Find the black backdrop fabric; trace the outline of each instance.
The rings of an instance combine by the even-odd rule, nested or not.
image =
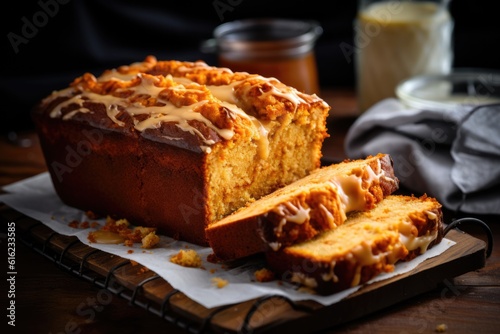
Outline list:
[[[201,52],[199,44],[212,36],[212,31],[216,26],[225,22],[246,18],[270,17],[317,20],[324,30],[315,48],[321,86],[326,87],[355,87],[354,62],[345,56],[340,46],[345,43],[353,46],[353,22],[357,9],[357,1],[351,0],[330,2],[317,0],[297,1],[225,0],[192,1],[124,0],[18,0],[7,2],[2,13],[2,65],[0,75],[0,132],[18,131],[32,128],[29,112],[35,103],[55,90],[66,87],[74,78],[88,72],[99,74],[105,69],[143,60],[148,55],[153,55],[162,60],[172,59],[189,61],[203,60],[212,65],[217,65],[215,55]],[[476,67],[496,69],[500,68],[500,52],[497,47],[499,28],[497,13],[492,7],[492,2],[484,0],[452,0],[450,10],[455,21],[454,40],[454,67]]]

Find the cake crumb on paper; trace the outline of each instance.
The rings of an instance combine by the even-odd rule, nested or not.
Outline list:
[[[221,288],[225,287],[228,283],[228,281],[222,278],[218,277],[213,277],[211,280],[213,285],[220,289]]]
[[[267,282],[271,281],[275,279],[275,273],[272,271],[266,268],[262,268],[262,269],[257,270],[254,272],[254,276],[257,281],[260,282]]]
[[[185,267],[197,267],[197,268],[201,267],[202,262],[200,257],[198,253],[194,250],[188,249],[190,250],[185,250],[181,249],[177,254],[173,255],[170,259],[171,262]]]

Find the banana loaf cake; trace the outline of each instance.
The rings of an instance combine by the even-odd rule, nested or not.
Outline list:
[[[200,245],[208,245],[205,233],[206,227],[231,213],[240,207],[304,176],[320,166],[321,146],[327,136],[326,121],[330,107],[318,96],[305,94],[272,78],[210,66],[204,62],[160,61],[149,55],[144,61],[108,70],[97,76],[87,73],[75,79],[67,88],[55,91],[35,106],[32,113],[46,161],[55,189],[62,200],[68,205],[100,214],[127,218],[131,223],[157,228],[158,232]]]
[[[399,181],[394,174],[392,158],[388,155],[380,153],[375,156],[370,156],[365,159],[350,160],[317,169],[307,176],[253,202],[208,227],[207,236],[215,256],[220,260],[227,261],[271,250],[275,251],[283,247],[312,238],[319,232],[335,228],[345,222],[347,212],[370,210],[386,196],[398,189]]]
[[[397,195],[389,195],[370,211],[350,213],[345,223],[335,229],[320,233],[313,239],[274,251],[266,252],[266,258],[269,268],[274,271],[279,279],[310,288],[320,294],[328,294],[362,284],[383,272],[393,271],[395,262],[409,260],[425,252],[431,247],[441,241],[443,236],[443,218],[440,203],[435,199],[424,195],[420,197]]]

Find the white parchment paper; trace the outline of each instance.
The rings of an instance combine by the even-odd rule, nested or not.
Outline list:
[[[72,220],[82,221],[89,220],[82,211],[68,206],[62,203],[55,191],[48,173],[38,175],[4,187],[3,190],[8,193],[0,196],[0,201],[30,217],[40,221],[58,233],[63,235],[76,236],[83,243],[106,252],[135,261],[155,272],[188,297],[208,308],[241,302],[271,294],[285,296],[295,301],[302,300],[313,300],[325,305],[330,305],[337,302],[358,290],[360,286],[327,296],[321,296],[299,291],[294,285],[276,281],[262,283],[254,280],[254,271],[261,268],[265,265],[258,260],[249,261],[236,267],[229,268],[220,264],[209,263],[206,259],[212,252],[211,248],[202,247],[162,236],[160,243],[156,248],[144,251],[138,243],[133,247],[134,253],[127,253],[131,248],[123,245],[110,245],[90,243],[87,238],[88,234],[92,229],[81,229],[73,228],[68,225]],[[448,239],[443,239],[443,241],[412,261],[397,264],[394,272],[380,275],[372,280],[368,284],[410,271],[427,259],[439,255],[456,243]],[[193,249],[199,253],[203,261],[203,269],[197,268],[187,268],[169,262],[171,256],[186,248]],[[221,277],[230,283],[222,288],[218,288],[211,283],[213,277]],[[97,222],[104,224],[103,219]]]

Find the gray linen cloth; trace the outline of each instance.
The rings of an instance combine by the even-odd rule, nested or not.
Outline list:
[[[395,172],[403,186],[416,194],[425,194],[436,197],[447,209],[475,214],[500,214],[500,104],[487,105],[476,107],[458,107],[454,110],[420,110],[408,108],[396,99],[390,98],[381,101],[362,114],[349,129],[345,143],[346,154],[351,158],[361,158],[381,152],[391,154],[394,164]]]

